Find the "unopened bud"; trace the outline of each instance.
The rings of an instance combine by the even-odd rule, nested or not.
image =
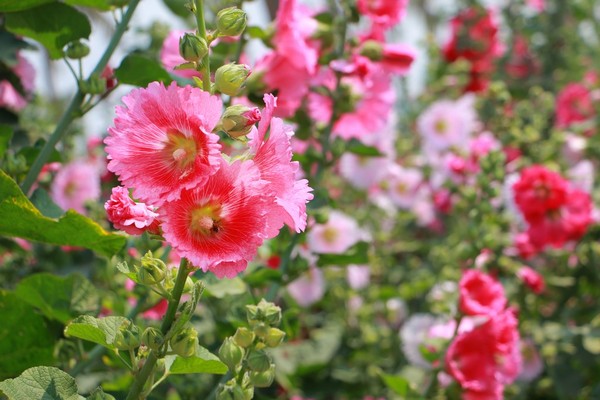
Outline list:
[[[267,346],[270,347],[278,347],[282,342],[285,336],[285,332],[279,329],[275,328],[270,328],[264,340]]]
[[[251,130],[253,125],[261,119],[261,111],[256,107],[248,107],[244,105],[233,105],[226,109],[221,119],[220,124],[222,130],[232,137],[236,138],[247,135]]]
[[[263,372],[250,372],[250,382],[256,387],[262,388],[270,386],[273,382],[275,375],[275,365],[270,363],[270,368]]]
[[[242,387],[234,381],[230,381],[225,385],[219,387],[216,397],[217,400],[246,400],[246,396]]]
[[[235,342],[231,337],[227,337],[219,349],[218,354],[222,362],[226,364],[231,371],[235,371],[236,367],[240,364],[244,356],[245,352],[243,348],[237,344]]]
[[[259,302],[258,306],[264,316],[264,321],[271,325],[278,325],[281,320],[281,308],[270,302],[267,302],[264,298]]]
[[[84,81],[80,81],[80,88],[83,93],[95,95],[102,94],[106,92],[106,79],[96,74],[91,75],[89,79]]]
[[[134,324],[130,322],[121,326],[117,332],[113,343],[115,347],[119,350],[130,350],[139,347],[140,343],[140,335],[139,328]]]
[[[178,333],[170,339],[170,344],[173,351],[178,355],[185,358],[194,355],[196,351],[196,347],[198,346],[198,333],[193,327],[189,327],[184,329]]]
[[[247,348],[253,344],[255,338],[255,334],[250,329],[243,327],[239,327],[236,331],[233,337],[234,342],[243,348]]]
[[[256,335],[257,336],[262,339],[266,338],[267,335],[270,329],[268,325],[263,322],[255,322],[252,326],[253,330]]]
[[[383,49],[384,49],[382,44],[376,41],[372,40],[368,40],[363,43],[361,47],[360,54],[364,56],[373,61],[380,61],[383,57]]]
[[[204,38],[202,38],[190,33],[185,33],[179,40],[179,50],[181,57],[187,61],[192,62],[198,63],[208,52],[208,46]]]
[[[147,285],[153,285],[157,284],[161,282],[165,279],[166,273],[166,267],[165,263],[161,260],[153,257],[151,252],[147,252],[141,259],[141,266],[137,272],[137,277],[140,282]]]
[[[73,59],[81,59],[87,56],[90,52],[90,47],[80,41],[76,41],[69,44],[66,49],[65,54],[68,58]]]
[[[254,372],[263,372],[267,371],[270,367],[271,363],[271,359],[265,351],[261,350],[252,350],[246,359],[247,365],[250,370]]]
[[[146,345],[149,349],[157,351],[164,343],[164,337],[162,333],[158,328],[148,327],[142,334],[141,340],[142,344]]]
[[[237,36],[242,34],[246,27],[247,23],[247,14],[242,10],[235,7],[231,7],[220,10],[217,14],[217,29],[220,35],[225,36]]]
[[[244,86],[245,82],[251,71],[248,65],[231,63],[222,66],[217,69],[215,75],[215,87],[222,93],[231,96],[237,95]]]

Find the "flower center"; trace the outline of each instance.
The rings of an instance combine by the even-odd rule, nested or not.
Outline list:
[[[444,135],[447,131],[448,127],[448,123],[443,119],[440,119],[436,121],[434,125],[434,128],[437,134],[442,135]]]
[[[217,205],[208,204],[203,206],[199,207],[192,211],[191,215],[190,226],[192,233],[198,236],[203,236],[203,237],[216,235],[221,230],[221,215],[220,217],[221,207]]]
[[[327,227],[323,232],[323,238],[327,243],[332,244],[334,243],[338,236],[338,232],[335,228],[329,227]]]
[[[185,136],[182,132],[172,130],[167,133],[167,141],[163,151],[164,158],[174,164],[176,168],[182,171],[182,177],[187,175],[188,171],[193,164],[200,151],[196,142],[193,138]]]

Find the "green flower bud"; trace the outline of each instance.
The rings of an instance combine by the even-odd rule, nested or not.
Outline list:
[[[208,46],[206,41],[202,38],[190,33],[186,33],[179,39],[179,50],[181,57],[187,61],[192,62],[199,63],[204,56],[208,53]]]
[[[234,138],[238,138],[247,135],[251,130],[253,125],[261,119],[261,115],[260,110],[256,107],[249,107],[241,104],[231,106],[226,109],[220,121],[220,128],[230,136]]]
[[[119,329],[115,336],[113,344],[116,349],[120,350],[131,350],[139,347],[140,343],[140,335],[139,328],[134,324],[129,321],[128,323],[122,325]]]
[[[243,348],[247,348],[253,344],[255,338],[255,334],[250,329],[243,327],[239,327],[236,331],[233,337],[234,342]]]
[[[146,345],[149,349],[157,351],[164,343],[164,337],[161,331],[158,328],[148,327],[142,334],[141,340],[142,344]]]
[[[269,356],[265,351],[261,350],[252,350],[246,359],[247,365],[250,370],[254,372],[264,372],[269,369],[271,364],[271,360]]]
[[[230,7],[220,10],[217,14],[217,29],[220,35],[225,36],[237,36],[242,34],[247,25],[247,16],[244,11],[235,7]]]
[[[231,63],[222,66],[217,69],[215,75],[215,87],[222,93],[231,96],[237,95],[245,85],[245,81],[250,74],[250,68],[244,64],[239,64]]]
[[[171,348],[173,352],[180,356],[185,358],[191,356],[195,354],[198,343],[198,333],[193,327],[189,327],[184,329],[171,338],[170,341]]]
[[[79,41],[75,41],[77,42],[72,42],[68,45],[66,49],[65,54],[68,58],[76,60],[77,59],[81,59],[87,56],[90,52],[90,47],[85,44]]]
[[[260,388],[269,387],[273,383],[275,375],[275,365],[271,363],[269,369],[263,372],[250,372],[250,380],[253,385]]]
[[[244,390],[241,386],[234,381],[230,381],[225,385],[221,385],[218,390],[216,397],[217,400],[247,400]]]
[[[88,80],[84,81],[80,81],[80,88],[83,93],[95,95],[102,94],[106,92],[106,79],[98,75],[94,74]]]
[[[189,275],[186,279],[183,290],[183,293],[190,293],[192,292],[194,287],[194,282],[193,280]]]
[[[281,308],[272,303],[262,299],[257,306],[261,309],[264,316],[264,321],[271,325],[278,325],[281,320]]]
[[[237,344],[235,342],[231,337],[227,337],[219,349],[218,354],[222,362],[226,364],[231,371],[235,371],[236,367],[240,364],[243,358],[245,353],[244,349]]]
[[[270,328],[264,340],[267,346],[270,347],[278,347],[282,342],[285,336],[285,332],[279,329],[275,328]]]
[[[259,338],[264,339],[268,334],[270,327],[266,324],[263,322],[257,322],[253,324],[253,331]]]
[[[147,285],[153,285],[157,284],[161,282],[165,279],[167,266],[165,264],[162,260],[153,257],[151,252],[147,252],[141,259],[141,266],[137,272],[137,276],[140,282]]]
[[[383,57],[383,48],[382,44],[373,40],[369,40],[364,42],[360,50],[360,55],[364,56],[373,61],[380,61]]]

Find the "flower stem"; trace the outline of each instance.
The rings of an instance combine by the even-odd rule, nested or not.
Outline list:
[[[205,21],[204,8],[204,0],[195,0],[196,10],[195,14],[198,27],[198,35],[205,40],[209,46],[209,52],[202,58],[201,63],[202,80],[203,84],[203,90],[211,93],[210,62],[209,56],[210,50],[210,44],[208,38]]]
[[[170,329],[175,319],[175,315],[180,301],[188,274],[191,270],[187,259],[182,258],[177,275],[175,284],[168,304],[168,308],[160,327],[162,334],[166,335]],[[143,389],[146,383],[153,372],[158,359],[156,350],[151,350],[142,368],[136,376],[126,399],[129,400],[137,400],[144,399],[146,394],[143,393]]]
[[[34,162],[22,184],[21,188],[25,194],[28,194],[37,178],[42,168],[46,163],[56,144],[62,140],[70,124],[81,115],[81,105],[84,99],[85,95],[78,86],[78,88],[68,107],[61,117],[54,131],[48,139]],[[130,0],[128,8],[120,22],[116,26],[115,31],[103,55],[90,75],[98,75],[103,71],[127,28],[127,27],[140,0]]]

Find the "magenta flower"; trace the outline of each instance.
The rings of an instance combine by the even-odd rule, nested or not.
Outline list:
[[[358,0],[358,9],[360,13],[369,17],[374,20],[377,24],[387,27],[391,27],[398,22],[405,16],[409,1],[410,0]]]
[[[258,130],[254,130],[250,135],[249,149],[254,155],[254,161],[260,172],[261,178],[269,183],[268,190],[274,201],[271,205],[268,215],[268,228],[267,237],[273,237],[277,235],[281,227],[285,224],[297,232],[303,231],[306,227],[306,203],[313,198],[307,179],[296,179],[300,169],[298,161],[292,161],[292,152],[290,140],[293,134],[291,127],[284,125],[282,120],[278,118],[271,118],[276,104],[276,98],[269,94],[264,96],[266,106]],[[269,127],[271,131],[266,139],[266,132]]]
[[[272,198],[264,195],[267,188],[267,182],[261,179],[260,172],[253,161],[239,161],[229,164],[222,158],[220,168],[204,184],[182,191],[179,199],[164,203],[159,210],[162,222],[163,235],[181,257],[186,257],[195,266],[201,268],[205,271],[209,270],[219,277],[233,277],[246,268],[249,261],[253,258],[266,236],[266,219]]]
[[[52,184],[50,195],[54,202],[64,210],[73,209],[78,212],[84,214],[86,214],[85,203],[89,201],[94,201],[98,199],[100,195],[100,179],[96,165],[83,161],[75,161],[64,166],[56,175]]]
[[[153,82],[145,89],[136,89],[122,99],[125,106],[116,107],[115,127],[109,128],[109,135],[105,140],[109,160],[108,169],[117,175],[124,186],[134,189],[134,196],[147,203],[159,206],[166,201],[176,200],[183,189],[191,189],[206,182],[219,169],[221,157],[218,135],[211,133],[221,116],[222,104],[220,99],[196,88],[188,87],[181,88],[174,83],[165,88],[162,83]]]
[[[158,214],[150,207],[143,203],[136,203],[130,198],[128,190],[123,187],[119,186],[113,188],[110,199],[104,205],[109,221],[113,224],[116,229],[122,230],[131,235],[141,235],[143,232],[148,231],[155,233],[159,232],[158,226],[159,222],[157,218]]]

